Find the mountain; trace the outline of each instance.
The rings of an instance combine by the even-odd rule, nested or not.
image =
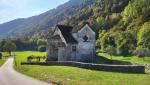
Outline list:
[[[56,8],[39,15],[23,19],[19,19],[8,22],[0,25],[0,37],[3,38],[9,37],[14,38],[21,38],[19,39],[15,39],[15,40],[23,42],[27,42],[31,44],[36,47],[32,44],[42,42],[46,43],[47,36],[50,32],[51,34],[51,29],[57,24],[61,24],[74,26],[74,30],[73,31],[79,30],[85,23],[88,23],[92,29],[96,32],[97,36],[96,45],[101,52],[107,52],[111,54],[109,55],[122,55],[126,56],[131,55],[145,55],[149,54],[150,44],[150,0],[71,0],[61,5]],[[142,54],[145,53],[147,54]]]
[[[17,19],[6,23],[0,24],[0,38],[12,37],[13,38],[18,38],[26,36],[32,36],[36,35],[37,38],[38,33],[45,32],[50,29],[57,24],[65,24],[75,26],[79,25],[80,22],[89,20],[90,18],[91,20],[93,19],[95,20],[98,16],[102,16],[105,17],[105,18],[113,13],[120,13],[125,7],[128,4],[129,0],[71,0],[61,5],[54,9],[48,11],[42,14],[35,16],[34,16],[27,18]]]

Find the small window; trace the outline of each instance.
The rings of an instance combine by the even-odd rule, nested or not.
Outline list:
[[[88,37],[85,35],[83,38],[84,42],[87,42],[88,41]]]
[[[75,52],[76,50],[76,46],[72,46],[72,51]]]

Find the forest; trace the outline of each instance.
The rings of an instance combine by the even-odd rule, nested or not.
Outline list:
[[[40,45],[45,46],[47,37],[51,31],[50,32],[50,28],[52,28],[52,19],[53,21],[53,27],[57,24],[62,24],[74,26],[77,29],[81,28],[84,24],[88,22],[91,27],[97,34],[96,40],[97,38],[96,45],[97,49],[101,52],[106,52],[111,55],[120,55],[127,56],[132,55],[141,56],[146,56],[150,55],[149,53],[150,49],[150,1],[148,0],[80,0],[74,1],[76,0],[70,0],[68,3],[61,6],[56,9],[55,10],[55,16],[51,16],[47,18],[41,23],[35,26],[34,25],[29,28],[33,30],[24,31],[24,35],[15,37],[13,37],[12,41],[17,45],[16,49],[19,50],[37,50]],[[3,47],[3,43],[9,39],[3,39],[0,46]],[[64,9],[63,12],[59,10]]]

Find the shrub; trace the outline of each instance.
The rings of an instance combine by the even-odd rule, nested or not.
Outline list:
[[[0,59],[2,59],[2,53],[0,53]]]
[[[149,51],[150,53],[150,50],[147,48],[139,47],[138,46],[134,52],[134,56],[135,55],[139,57],[145,57],[150,55]]]
[[[128,56],[129,55],[134,52],[131,52],[135,49],[136,45],[135,46],[136,40],[136,39],[132,32],[130,31],[125,31],[120,33],[119,33],[115,40],[116,40],[116,46],[117,44],[116,48],[117,46],[117,51],[118,55]]]
[[[112,46],[108,46],[106,49],[107,54],[109,54],[111,56],[111,60],[113,55],[117,55],[117,53],[116,48]]]
[[[43,52],[47,51],[46,50],[46,46],[44,45],[42,45],[38,47],[38,51]]]
[[[116,48],[112,46],[108,46],[106,49],[106,52],[110,55],[117,55]]]

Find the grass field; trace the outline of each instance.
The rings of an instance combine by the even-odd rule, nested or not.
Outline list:
[[[111,59],[111,56],[112,58],[113,60],[117,60],[126,61],[137,63],[139,63],[150,64],[150,57],[138,58],[140,57],[134,56],[125,57],[121,56],[112,56],[109,55],[105,53],[99,53],[98,56],[101,56]]]
[[[39,52],[27,51],[23,51],[21,52],[14,52],[15,57],[16,61],[16,65],[20,65],[21,62],[27,62],[27,57],[30,56],[34,55],[35,56],[46,56],[46,53],[44,52]],[[44,61],[43,59],[42,61]]]
[[[2,66],[4,64],[5,60],[0,60],[0,66]]]
[[[22,65],[21,67],[20,62],[25,61],[26,61],[26,57],[32,55],[38,55],[42,56],[46,55],[45,53],[35,52],[27,51],[25,52],[15,52],[16,58],[17,66],[14,66],[15,69],[20,72],[27,75],[47,82],[50,83],[50,82],[55,83],[62,85],[150,85],[150,73],[144,74],[136,74],[118,73],[109,72],[97,71],[87,70],[85,69],[73,67],[61,66],[41,66],[37,65],[33,66]]]
[[[4,52],[1,54],[3,55],[1,60],[0,58],[0,66],[2,66],[5,62],[7,59],[6,55],[7,57],[8,55],[8,53]]]

